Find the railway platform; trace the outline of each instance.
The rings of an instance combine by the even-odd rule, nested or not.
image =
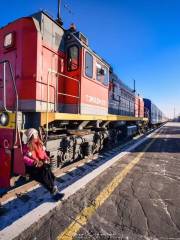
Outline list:
[[[92,160],[87,160],[65,172],[59,174],[57,180],[60,187],[66,196],[60,202],[53,202],[48,192],[38,185],[34,185],[28,190],[20,194],[12,195],[8,198],[1,199],[0,216],[0,240],[12,239],[42,240],[79,239],[180,239],[180,210],[179,206],[180,194],[180,123],[168,123],[146,136],[141,137],[125,146],[114,149],[103,154]]]

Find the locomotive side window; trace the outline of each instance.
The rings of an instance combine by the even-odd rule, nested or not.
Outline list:
[[[93,76],[93,56],[87,52],[85,54],[85,73],[87,77],[92,78]]]
[[[113,99],[117,101],[119,100],[119,96],[118,85],[115,84],[113,80]]]
[[[105,66],[104,68],[104,79],[103,83],[106,87],[109,83],[109,77],[108,70]]]
[[[104,76],[104,71],[101,65],[102,64],[96,63],[96,80],[101,81],[99,82],[103,82]]]
[[[112,84],[111,82],[112,90],[112,97],[114,101],[115,98],[115,86],[114,79],[112,79]]]
[[[77,46],[71,46],[70,48],[69,46],[68,53],[67,65],[68,71],[73,71],[78,69],[79,63],[79,51]]]
[[[98,63],[96,63],[96,80],[100,81],[101,82],[106,86],[108,85],[109,81],[109,77],[107,68]]]
[[[4,38],[4,48],[7,49],[14,47],[15,43],[15,32],[11,32],[7,34],[6,34]]]

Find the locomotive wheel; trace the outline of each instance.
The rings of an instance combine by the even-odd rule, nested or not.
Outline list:
[[[65,152],[67,153],[64,153],[62,159],[64,164],[65,163],[66,163],[70,161],[70,158],[69,153]]]

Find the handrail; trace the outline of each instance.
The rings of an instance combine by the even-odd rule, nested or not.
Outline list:
[[[11,78],[11,79],[13,83],[13,88],[15,93],[16,99],[15,114],[16,118],[15,125],[15,131],[14,148],[17,143],[17,135],[18,131],[17,118],[18,109],[19,101],[18,93],[16,85],[15,78],[12,67],[11,62],[10,64],[9,60],[2,60],[4,61],[0,61],[0,65],[3,64],[3,105],[4,105],[3,107],[6,112],[10,112],[12,111],[7,109],[7,104],[6,99],[7,101],[6,88],[6,69],[7,71],[6,65],[10,66],[9,67]]]
[[[54,109],[57,113],[57,107],[58,95],[66,96],[74,98],[77,98],[78,100],[78,113],[80,113],[80,82],[79,80],[72,77],[70,77],[61,73],[58,72],[52,69],[48,69],[47,82],[47,100],[46,117],[46,132],[48,135],[48,120],[49,104],[49,88],[51,85],[49,83],[49,75],[51,74],[55,74],[57,76],[61,76],[69,79],[78,83],[78,92],[79,96],[76,96],[60,92],[58,92],[59,86],[58,84],[59,82],[57,77],[56,84],[56,93],[54,97],[55,101],[55,109]]]

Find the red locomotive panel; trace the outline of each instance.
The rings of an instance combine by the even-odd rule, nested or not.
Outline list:
[[[35,99],[36,95],[35,88],[36,64],[36,60],[34,56],[36,56],[37,41],[36,40],[37,32],[34,24],[31,18],[23,18],[8,25],[0,30],[0,60],[9,60],[12,66],[15,75],[15,79],[18,91],[20,102],[20,108],[23,109],[27,100],[31,99]],[[15,99],[12,83],[10,80],[9,68],[6,72],[7,92],[12,97],[7,97],[7,107],[13,110]],[[9,47],[5,47],[5,39],[13,32],[13,40],[12,38],[13,44]],[[1,71],[0,78],[3,79],[2,72],[2,66],[0,70]],[[0,99],[2,99],[2,93],[0,90]]]
[[[135,96],[135,117],[138,117],[139,115],[139,97],[137,96]]]
[[[10,24],[3,28],[0,32],[0,42],[2,47],[0,53],[0,58],[3,60],[9,60],[12,65],[15,74],[15,78],[17,86],[19,97],[19,110],[24,111],[46,111],[47,107],[47,103],[48,99],[51,104],[49,110],[54,111],[54,107],[56,95],[56,80],[57,78],[55,74],[49,74],[49,69],[57,72],[62,70],[62,65],[65,62],[60,60],[64,59],[64,55],[62,51],[58,51],[58,49],[55,49],[55,44],[51,47],[50,41],[53,36],[53,32],[48,32],[44,28],[43,36],[40,30],[40,23],[34,18],[30,17],[20,19]],[[7,48],[4,46],[5,37],[10,33],[14,33],[14,42],[13,46]],[[8,100],[7,104],[8,108],[12,109],[14,105],[14,100],[13,96],[12,98],[7,98]],[[7,88],[9,93],[13,93],[12,88],[12,84],[9,79],[7,82]],[[59,48],[59,41],[58,36],[56,40],[56,44]],[[58,30],[64,33],[64,31],[58,27]],[[1,70],[1,79],[2,77],[2,68]],[[49,85],[49,93],[48,90],[48,83]],[[0,97],[2,100],[2,93]],[[49,34],[51,37],[49,40]]]
[[[144,103],[143,98],[139,97],[140,96],[135,96],[135,117],[144,117]]]
[[[139,117],[144,117],[144,102],[143,98],[139,97]]]
[[[106,83],[106,79],[108,79],[109,74],[109,70],[107,65],[101,61],[98,57],[93,54],[85,49],[84,50],[83,67],[84,71],[82,72],[81,89],[81,112],[84,114],[88,114],[107,115],[108,113],[108,80]]]
[[[0,187],[9,187],[10,185],[10,178],[12,173],[19,174],[23,175],[25,171],[24,165],[22,157],[22,153],[20,148],[13,148],[13,143],[15,136],[14,137],[15,132],[14,129],[0,129]],[[13,158],[13,162],[12,160]]]

